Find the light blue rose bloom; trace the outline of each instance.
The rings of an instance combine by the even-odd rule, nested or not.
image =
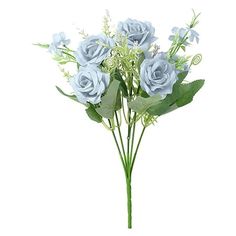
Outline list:
[[[165,98],[167,94],[171,94],[172,92],[172,88],[175,83],[178,79],[176,69],[175,71],[175,66],[167,61],[165,53],[160,53],[155,56],[155,57],[150,59],[146,59],[142,62],[140,71],[141,79],[140,84],[141,88],[151,96],[158,94],[163,98]]]
[[[136,43],[143,51],[147,51],[150,47],[151,43],[152,43],[157,39],[154,35],[155,31],[155,29],[150,22],[144,22],[132,19],[127,19],[127,20],[123,22],[119,22],[117,29],[117,33],[119,33],[123,35],[128,37],[128,46],[132,48]]]
[[[181,40],[183,39],[187,32],[188,31],[189,31],[188,34],[189,35],[188,38],[189,42],[192,42],[197,41],[195,42],[199,43],[199,34],[194,30],[188,27],[187,28],[183,28],[173,27],[172,29],[172,33],[175,35],[170,35],[169,38],[170,41],[174,41],[173,40],[176,34],[178,34]],[[186,45],[190,44],[187,41],[183,44]]]
[[[78,72],[75,76],[70,79],[70,83],[72,87],[79,102],[85,104],[88,102],[94,104],[98,104],[101,100],[101,96],[104,92],[105,90],[108,86],[110,79],[110,75],[102,72],[99,68],[94,65],[88,65],[85,67],[81,66]]]
[[[54,53],[52,54],[57,54],[61,55],[61,50],[58,48],[65,45],[65,46],[69,44],[70,43],[70,39],[67,39],[65,34],[64,32],[60,32],[60,33],[53,34],[53,41],[50,45],[49,48],[49,52]]]
[[[87,37],[85,40],[81,42],[76,52],[75,51],[75,56],[77,61],[80,65],[84,66],[88,64],[94,64],[99,65],[104,60],[110,56],[111,51],[115,44],[114,40],[102,34],[100,35]]]

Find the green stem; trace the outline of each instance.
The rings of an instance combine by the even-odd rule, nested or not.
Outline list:
[[[126,156],[125,151],[123,140],[120,128],[119,120],[118,119],[117,113],[115,110],[115,116],[117,124],[118,131],[121,145],[124,158],[125,164],[127,164]]]
[[[136,122],[137,114],[135,111],[134,114],[131,125],[133,124],[132,138],[131,141],[131,150],[130,154],[131,160],[133,156],[133,152],[134,140],[135,136]],[[137,89],[137,95],[139,94],[140,86],[140,84]]]
[[[131,163],[130,148],[130,141],[131,127],[132,127],[130,122],[131,120],[131,110],[129,107],[128,112],[128,126],[127,141],[127,159],[128,165],[129,167]]]
[[[73,59],[76,60],[75,56],[74,56],[67,52],[63,51],[61,52]]]
[[[130,155],[130,138],[132,125],[131,122],[131,110],[132,109],[128,108],[128,126],[127,141],[127,152],[128,166],[132,165],[131,164],[131,159],[132,157]],[[130,85],[128,101],[130,101],[132,97],[132,82],[133,76],[132,74],[130,81]]]
[[[126,179],[127,195],[127,202],[128,224],[128,228],[131,229],[132,227],[132,201],[131,194],[132,196],[131,183],[131,165],[132,157],[130,154],[130,139],[132,126],[131,121],[131,110],[132,109],[128,108],[128,124],[127,143],[127,175]],[[130,101],[132,98],[132,88],[133,74],[132,74],[129,81],[129,96],[127,100],[128,101]]]
[[[139,147],[143,136],[144,132],[146,128],[145,126],[144,126],[139,139],[135,152],[133,157],[130,169],[130,173],[132,173],[133,168],[136,158]]]
[[[122,102],[122,109],[124,118],[126,123],[128,124],[127,118],[126,117],[124,105],[123,98],[123,96],[121,100]]]
[[[132,196],[131,181],[131,176],[128,176],[126,179],[127,195],[127,203],[128,219],[128,228],[131,229],[132,227]]]
[[[113,128],[111,131],[115,142],[119,153],[120,159],[122,163],[123,168],[126,176],[127,176],[127,171],[126,166],[123,159],[119,145],[114,131]],[[108,119],[108,120],[110,127],[111,129],[112,127],[112,125],[110,119]]]
[[[173,57],[175,54],[176,56],[176,54],[180,48],[183,43],[184,43],[187,38],[189,31],[189,29],[185,34],[182,39],[173,50],[173,53],[171,50],[170,55],[170,57]]]
[[[133,118],[133,128],[131,142],[131,147],[130,156],[132,159],[133,153],[134,140],[135,136],[136,122],[136,118],[137,114],[135,111]]]

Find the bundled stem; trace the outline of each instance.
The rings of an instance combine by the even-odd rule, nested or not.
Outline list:
[[[136,148],[134,149],[135,138],[136,124],[138,120],[137,117],[137,113],[132,114],[132,112],[130,108],[128,108],[127,115],[127,140],[126,144],[127,144],[126,150],[125,151],[125,147],[118,117],[117,112],[115,112],[114,117],[114,121],[113,120],[108,120],[113,137],[116,144],[117,148],[122,164],[125,174],[126,181],[127,201],[128,224],[128,228],[132,228],[132,181],[131,183],[132,176],[132,172],[137,155],[142,138],[146,127],[144,126],[139,138],[137,144]],[[129,92],[129,96],[127,100],[130,101],[132,97],[132,87],[130,87]],[[119,138],[119,142],[118,142],[113,125],[118,128],[117,129]],[[124,115],[126,119],[126,115],[124,111]],[[139,87],[138,87],[137,92],[138,94],[139,88]],[[115,124],[111,123],[115,122]]]
[[[131,176],[128,178],[126,178],[127,195],[127,203],[128,219],[128,228],[131,229],[132,227],[132,195],[131,180]]]

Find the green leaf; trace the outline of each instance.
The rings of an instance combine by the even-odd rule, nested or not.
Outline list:
[[[174,85],[172,94],[166,96],[166,98],[162,100],[159,104],[156,104],[148,109],[147,112],[152,115],[157,115],[159,116],[165,114],[174,110],[189,103],[193,100],[194,95],[198,92],[203,85],[204,84],[204,80],[197,80],[187,84],[179,84],[177,83]]]
[[[42,48],[49,48],[49,44],[46,44],[36,43],[32,45],[38,46]]]
[[[176,101],[176,105],[179,107],[183,106],[189,103],[193,100],[194,95],[201,89],[204,84],[204,80],[197,80],[187,84],[181,84],[179,88],[180,96],[180,98]]]
[[[145,58],[144,52],[143,54],[142,52],[139,56],[137,64],[139,72],[140,74],[140,69],[141,65]]]
[[[150,97],[144,90],[140,89],[139,94],[140,96],[146,98]]]
[[[69,55],[61,56],[63,55],[54,55],[53,58],[53,60],[57,61],[60,65],[64,65],[70,62],[74,62]]]
[[[117,98],[116,102],[115,111],[119,110],[120,108],[121,110],[121,104],[122,106],[121,101],[121,96],[120,89],[117,94]]]
[[[120,88],[122,92],[124,97],[127,97],[128,96],[128,92],[126,84],[121,75],[118,69],[115,70],[115,71],[111,73],[111,77],[112,79],[116,79],[116,80],[120,81]]]
[[[100,107],[96,108],[97,113],[101,115],[103,117],[109,119],[113,118],[114,114],[115,111],[119,109],[120,109],[119,100],[119,95],[120,81],[116,80],[113,80],[107,90],[106,94],[102,97]]]
[[[176,83],[178,84],[182,83],[182,82],[186,77],[188,75],[188,71],[183,71],[179,73],[178,72],[177,78],[178,76],[178,79]]]
[[[102,121],[102,116],[98,114],[93,104],[89,104],[89,106],[86,110],[86,112],[89,118],[94,121],[98,123],[101,123]]]
[[[163,114],[167,113],[170,108],[171,99],[167,97],[165,99],[161,101],[157,104],[154,105],[150,107],[147,111],[150,115],[157,115],[159,116]]]
[[[181,47],[181,48],[185,53],[186,48],[183,44]]]
[[[57,62],[61,65],[64,65],[68,63],[70,61],[59,61]]]
[[[139,96],[134,100],[128,103],[129,108],[130,108],[134,111],[138,113],[143,113],[147,111],[150,107],[157,105],[161,102],[161,96],[157,94],[157,95],[152,96],[147,98]]]
[[[63,95],[70,98],[71,99],[78,102],[77,97],[74,95],[70,95],[65,93],[62,89],[57,86],[56,85],[56,89]]]

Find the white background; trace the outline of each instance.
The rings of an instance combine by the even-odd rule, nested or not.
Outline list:
[[[0,236],[66,236],[119,235],[202,236],[236,236],[236,189],[235,113],[235,30],[235,8],[232,1],[193,1],[189,0],[139,1],[124,0],[114,1],[82,1],[78,0],[56,1],[8,1],[0,2],[0,84],[0,228]],[[64,30],[76,46],[79,38],[75,27],[83,28],[90,34],[99,33],[105,9],[109,9],[114,23],[129,17],[151,21],[155,27],[161,49],[165,50],[169,47],[168,37],[172,26],[183,26],[191,17],[191,8],[202,12],[200,23],[197,28],[200,34],[200,44],[189,50],[190,54],[201,52],[204,58],[201,64],[193,69],[189,79],[206,79],[205,86],[190,105],[160,118],[156,126],[149,128],[145,134],[133,174],[133,230],[127,230],[125,182],[120,162],[110,133],[101,126],[87,119],[84,108],[57,93],[54,85],[59,84],[69,91],[57,66],[43,49],[32,46],[34,42],[50,42],[52,33]]]

